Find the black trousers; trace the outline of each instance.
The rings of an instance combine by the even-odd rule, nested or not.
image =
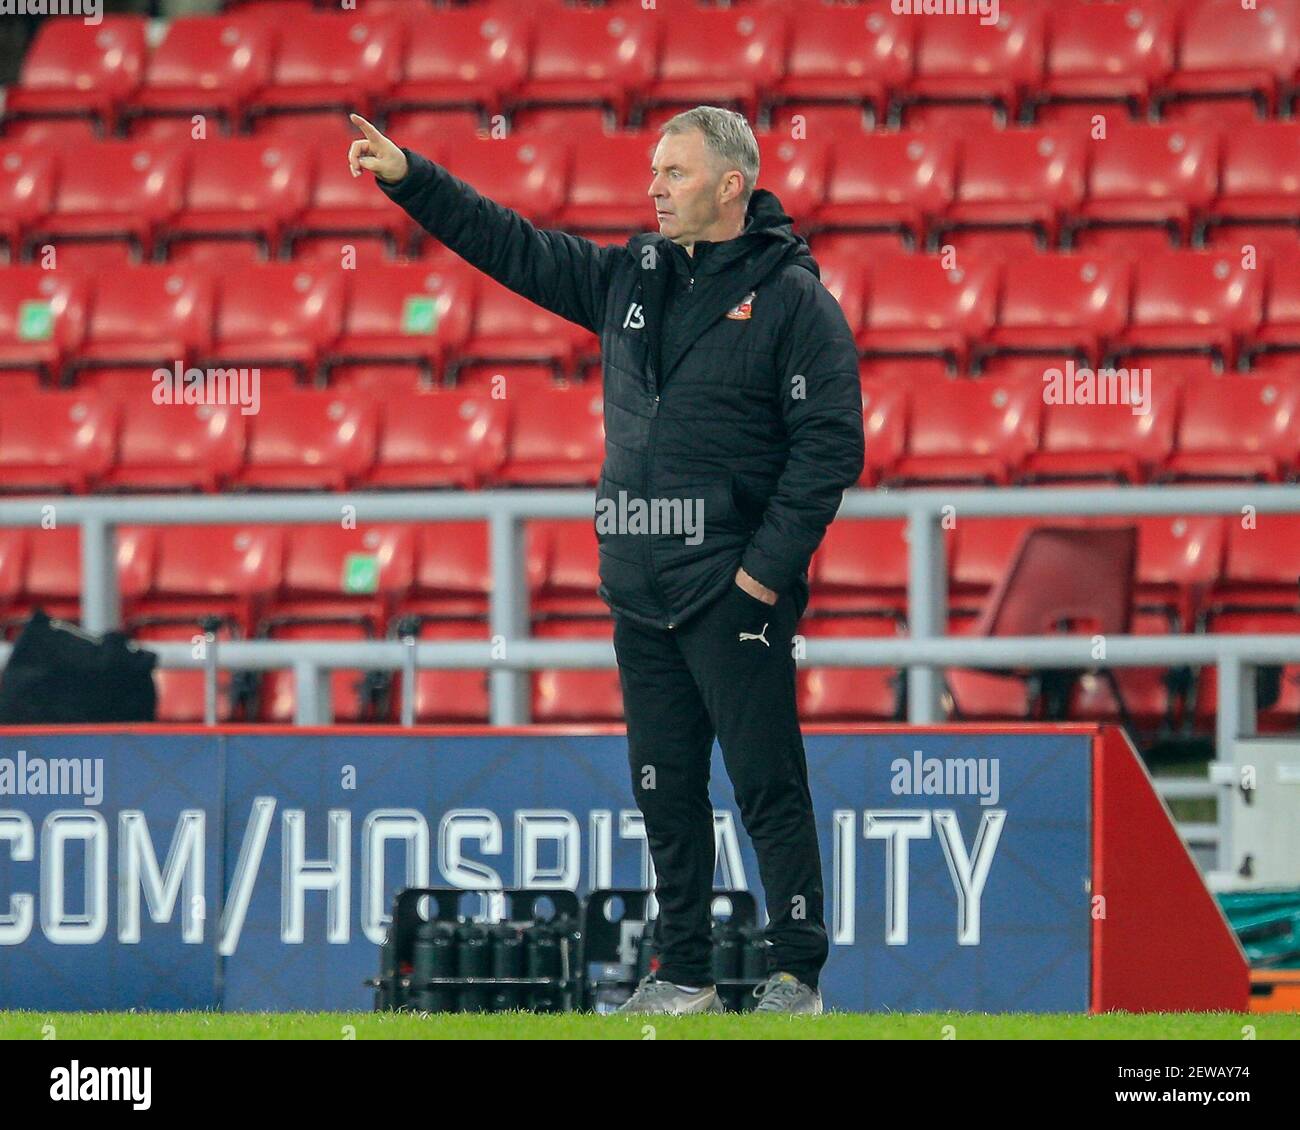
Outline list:
[[[670,630],[652,628],[615,616],[614,642],[623,693],[634,794],[643,816],[656,879],[659,919],[656,927],[661,979],[692,986],[712,984],[710,907],[715,859],[713,819],[708,789],[712,744],[717,736],[743,821],[753,844],[766,899],[769,972],[789,971],[814,988],[828,953],[820,854],[795,699],[795,662],[790,648],[799,612],[792,597],[784,592],[772,607],[734,585],[688,622]]]

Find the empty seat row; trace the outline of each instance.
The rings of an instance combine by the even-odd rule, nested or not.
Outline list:
[[[597,385],[586,383],[565,386],[519,381],[504,384],[501,397],[488,390],[427,390],[389,397],[334,390],[257,391],[255,381],[239,382],[239,389],[255,393],[242,403],[234,394],[220,404],[155,401],[154,390],[171,387],[135,373],[142,390],[131,395],[84,390],[17,394],[0,399],[0,494],[103,491],[408,489],[522,485],[595,485],[603,457],[603,401]],[[208,388],[234,389],[234,382]]]
[[[835,236],[879,235],[905,248],[983,238],[1017,248],[1131,249],[1135,236],[1153,246],[1207,242],[1232,248],[1261,240],[1300,250],[1300,207],[1293,171],[1300,148],[1300,122],[1266,122],[1223,130],[1192,125],[1120,125],[1100,137],[1071,126],[805,137],[762,132],[760,183],[776,193],[800,230],[826,249]],[[345,141],[213,137],[164,141],[118,141],[57,145],[0,144],[0,234],[12,260],[43,258],[52,246],[68,263],[328,256],[395,254],[412,247],[416,234],[410,219],[366,178],[349,175]],[[395,140],[436,160],[489,196],[541,225],[614,238],[650,227],[649,170],[658,135],[648,130],[581,139],[525,132],[504,135],[436,129],[395,132]]]
[[[1101,103],[1145,113],[1200,100],[1219,105],[1232,98],[1266,113],[1288,104],[1300,64],[1300,20],[1294,0],[1194,0],[1176,5],[1160,0],[1101,5],[1073,0],[1021,0],[1003,7],[997,20],[894,14],[899,5],[880,0],[852,7],[786,2],[708,9],[673,0],[583,11],[507,1],[436,12],[419,5],[387,4],[344,13],[259,5],[211,16],[175,18],[154,47],[144,18],[114,15],[91,27],[75,21],[47,21],[30,49],[7,107],[7,119],[21,123],[36,117],[86,117],[109,131],[140,117],[207,112],[233,122],[342,105],[369,113],[413,107],[471,107],[484,114],[512,113],[538,106],[596,107],[617,121],[655,109],[707,102],[736,105],[752,117],[781,104],[838,102],[867,107],[878,117],[920,121],[928,107],[977,104],[995,107],[1002,116],[1033,115],[1042,105]]]
[[[0,373],[28,373],[47,383],[103,383],[103,374],[125,371],[126,388],[136,387],[156,367],[257,366],[264,372],[281,369],[303,383],[333,371],[404,371],[432,384],[436,376],[451,384],[468,365],[531,364],[560,377],[572,374],[598,352],[596,336],[510,291],[450,255],[439,262],[345,269],[340,264],[267,264],[227,273],[195,266],[148,265],[121,270],[45,270],[36,266],[0,268]]]
[[[149,265],[122,271],[43,270],[35,266],[0,268],[0,386],[23,377],[25,387],[78,384],[128,393],[142,386],[156,368],[257,367],[269,386],[334,382],[376,387],[402,374],[404,386],[469,383],[472,376],[535,372],[566,380],[591,372],[599,353],[596,335],[526,300],[447,253],[431,263],[373,266],[349,270],[323,263],[265,264],[226,274],[194,266]],[[1300,345],[1300,258],[1236,256],[1216,251],[1167,251],[1138,258],[1055,253],[1003,259],[986,255],[876,256],[867,261],[838,252],[820,257],[821,279],[838,300],[870,372],[993,372],[1010,361],[1068,357],[1091,366],[1176,358],[1181,371],[1256,370],[1290,372]]]

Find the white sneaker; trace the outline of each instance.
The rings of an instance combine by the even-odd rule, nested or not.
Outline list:
[[[723,1008],[714,986],[703,987],[693,991],[683,989],[672,983],[647,977],[642,980],[633,994],[616,1012],[628,1014],[667,1014],[680,1015],[697,1013],[722,1012]]]

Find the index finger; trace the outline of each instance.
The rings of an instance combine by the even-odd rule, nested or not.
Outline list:
[[[362,132],[369,141],[376,142],[382,139],[382,134],[370,123],[358,114],[352,112],[350,119]]]

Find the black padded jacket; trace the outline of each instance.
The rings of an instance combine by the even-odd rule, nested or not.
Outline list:
[[[467,262],[528,299],[600,335],[606,452],[597,490],[597,513],[630,515],[638,500],[703,519],[696,527],[660,522],[652,534],[633,524],[594,521],[599,548],[600,595],[615,612],[651,626],[674,628],[710,603],[733,583],[738,565],[766,586],[795,600],[801,615],[808,601],[808,565],[847,489],[858,481],[865,460],[862,409],[855,341],[839,305],[820,281],[815,259],[770,190],[752,192],[742,235],[728,241],[696,243],[693,257],[658,233],[637,234],[624,245],[606,246],[560,231],[542,230],[417,153],[404,149],[410,168],[400,183],[379,186],[421,226]]]

